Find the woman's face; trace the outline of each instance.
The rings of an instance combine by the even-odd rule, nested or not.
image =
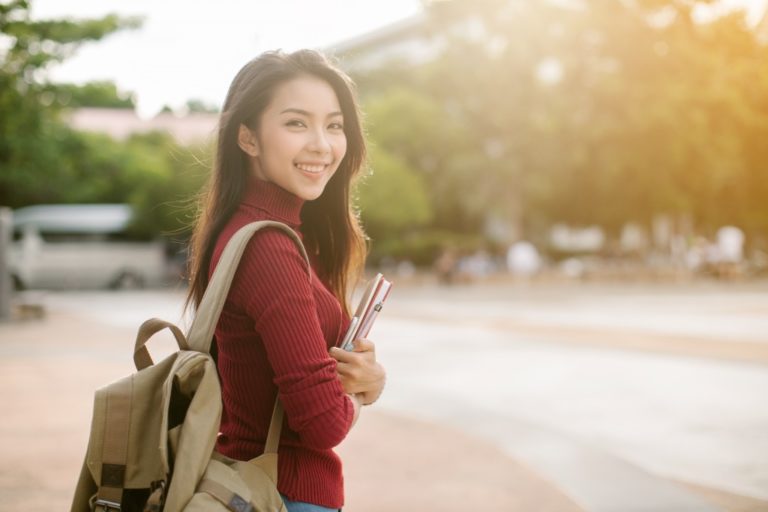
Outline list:
[[[336,94],[327,82],[313,76],[301,76],[277,86],[271,102],[263,112],[255,134],[241,125],[239,142],[242,149],[251,156],[251,169],[257,178],[274,183],[304,200],[313,200],[319,197],[346,153],[347,142],[343,127],[343,118]]]

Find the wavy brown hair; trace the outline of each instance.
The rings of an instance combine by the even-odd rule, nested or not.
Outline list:
[[[217,238],[238,207],[249,178],[248,158],[238,145],[238,131],[241,124],[254,128],[280,85],[297,77],[309,75],[326,81],[335,92],[343,114],[347,152],[320,197],[304,204],[301,214],[304,244],[308,252],[316,256],[321,277],[325,280],[345,311],[349,313],[348,297],[352,286],[361,274],[367,253],[366,238],[350,199],[351,183],[365,163],[366,151],[360,113],[357,104],[354,85],[349,77],[329,62],[321,53],[311,50],[302,50],[291,53],[279,51],[267,52],[248,62],[236,75],[229,89],[219,121],[216,156],[209,182],[201,197],[199,212],[191,240],[189,264],[190,284],[185,306],[199,306],[208,284],[208,272]]]

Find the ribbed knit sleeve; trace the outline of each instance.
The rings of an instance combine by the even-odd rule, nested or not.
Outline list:
[[[256,233],[247,246],[231,289],[229,299],[239,305],[253,321],[255,331],[261,339],[270,365],[274,373],[274,381],[285,410],[289,428],[298,434],[303,446],[317,450],[329,449],[339,444],[347,434],[352,424],[354,409],[351,401],[344,391],[336,374],[336,361],[329,356],[327,343],[322,332],[319,315],[323,314],[315,300],[306,262],[294,243],[286,234],[274,229],[265,229]],[[245,389],[232,392],[249,393]]]

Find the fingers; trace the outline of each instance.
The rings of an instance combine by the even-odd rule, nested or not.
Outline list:
[[[363,373],[358,366],[342,363],[338,363],[337,370],[338,375],[344,389],[348,393],[358,393],[363,391],[366,389],[366,385]]]
[[[361,339],[354,341],[354,348],[351,352],[333,346],[328,353],[335,359],[340,362],[352,363],[357,362],[360,364],[364,364],[366,362],[375,362],[375,355],[374,344],[368,340]]]
[[[340,363],[351,363],[356,360],[358,356],[355,354],[339,348],[337,347],[332,347],[329,352],[332,358],[336,360]]]
[[[352,378],[356,374],[355,370],[357,366],[342,362],[337,363],[337,372],[341,377],[346,378]]]
[[[353,347],[352,352],[375,352],[375,344],[370,340],[363,338],[359,338],[352,342]],[[337,347],[333,347],[330,349],[332,353]]]
[[[386,374],[383,368],[377,364],[368,371],[364,371],[358,367],[340,362],[337,367],[338,376],[346,393],[350,393],[359,394],[364,405],[368,405],[376,401],[383,391],[386,379]]]
[[[337,372],[340,376],[354,381],[363,383],[376,378],[376,376],[372,370],[376,368],[372,366],[363,366],[352,363],[339,362],[337,365]]]
[[[353,341],[353,351],[358,352],[375,352],[375,344],[371,341],[364,338],[360,338]]]
[[[339,362],[337,365],[337,373],[342,381],[353,382],[364,390],[378,387],[384,382],[386,375],[382,366],[377,363],[370,365],[363,366]]]

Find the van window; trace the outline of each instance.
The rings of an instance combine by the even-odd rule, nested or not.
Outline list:
[[[107,238],[103,235],[105,234],[97,233],[58,232],[42,231],[40,233],[41,238],[47,243],[90,243],[103,241]]]
[[[124,231],[105,234],[105,239],[109,241],[118,242],[147,242],[152,240],[152,237],[145,234],[133,232],[130,230],[124,230]]]

